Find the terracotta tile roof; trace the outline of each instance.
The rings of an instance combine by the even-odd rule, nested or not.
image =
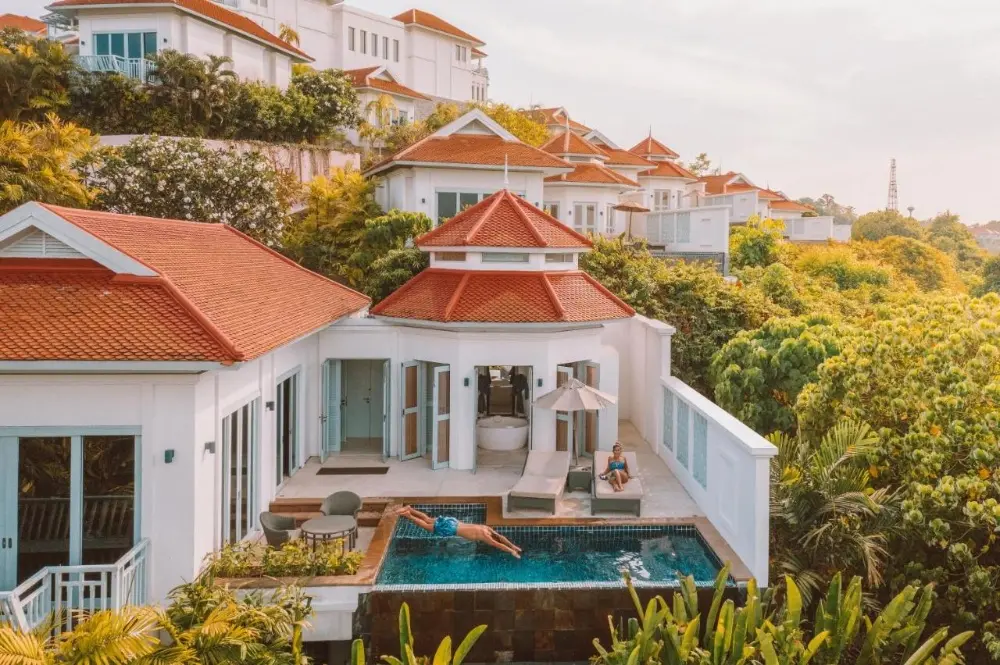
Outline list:
[[[485,42],[447,22],[433,14],[428,12],[416,9],[410,9],[392,18],[405,24],[415,24],[430,29],[457,37],[472,42],[477,45],[485,45]]]
[[[774,210],[779,210],[793,212],[814,212],[814,209],[808,206],[795,201],[785,199],[769,202],[769,207]]]
[[[630,152],[643,156],[661,156],[671,158],[676,158],[680,155],[650,135],[646,138],[642,140],[630,149]]]
[[[638,173],[639,177],[654,177],[683,178],[697,180],[698,177],[693,173],[677,163],[669,161],[656,162],[655,168]]]
[[[699,177],[699,181],[706,183],[705,194],[722,194],[725,186],[728,181],[740,174],[731,171],[724,174],[703,175]]]
[[[47,33],[47,25],[40,20],[25,16],[8,13],[0,15],[0,30],[9,27],[16,28],[28,33],[35,34],[41,34],[43,35]]]
[[[510,324],[531,323],[590,322],[627,318],[634,316],[634,310],[615,296],[589,275],[581,271],[557,272],[503,271],[470,271],[427,268],[373,308],[372,313],[378,316],[441,322],[492,323]]]
[[[472,47],[471,52],[474,57],[486,57],[489,55],[488,54],[481,50],[475,47]]]
[[[568,132],[564,131],[551,138],[548,142],[541,146],[541,149],[552,154],[563,156],[564,155],[585,155],[605,159],[606,155],[599,147],[572,131]]]
[[[345,70],[344,73],[351,77],[354,87],[359,88],[369,88],[396,95],[418,99],[429,100],[430,98],[414,90],[396,82],[380,78],[371,75],[381,68],[377,66],[365,68],[352,70]]]
[[[382,170],[393,162],[402,162],[472,164],[492,166],[504,166],[506,156],[509,167],[572,168],[567,162],[541,150],[518,141],[505,141],[502,137],[490,135],[453,134],[445,137],[430,136],[395,154],[370,168],[366,173]]]
[[[656,163],[645,159],[633,153],[623,149],[604,146],[599,146],[600,148],[608,158],[606,164],[614,166],[639,166],[650,167],[655,166]]]
[[[461,247],[560,248],[589,249],[592,245],[588,239],[565,225],[555,218],[505,189],[462,211],[440,226],[417,238],[414,243],[419,247]]]
[[[299,49],[269,32],[252,20],[211,0],[58,0],[46,8],[52,10],[93,6],[152,5],[171,5],[216,22],[226,25],[255,39],[266,43],[301,59],[310,61],[314,59]]]
[[[585,183],[617,185],[640,188],[638,183],[600,164],[592,163],[582,163],[577,165],[571,173],[566,173],[548,177],[544,179],[544,183],[555,184],[563,182],[574,183]]]
[[[543,124],[565,126],[567,119],[560,107],[554,107],[550,108],[543,108],[535,109],[534,113],[539,114],[540,120]],[[568,122],[571,130],[583,132],[590,132],[590,128],[570,118]]]
[[[772,190],[761,188],[757,188],[759,198],[766,200],[776,200],[774,201],[789,200],[784,195],[779,192]]]
[[[365,296],[308,270],[225,225],[160,219],[82,210],[46,205],[49,210],[154,270],[208,331],[214,332],[222,345],[230,347],[232,360],[252,359],[365,307],[369,300]]]
[[[164,280],[158,278],[122,279],[99,264],[86,260],[66,260],[61,267],[45,260],[44,267],[31,266],[39,260],[5,260],[0,260],[0,310],[7,325],[0,339],[0,360],[17,361],[63,360],[72,361],[232,361],[232,353],[193,315]]]

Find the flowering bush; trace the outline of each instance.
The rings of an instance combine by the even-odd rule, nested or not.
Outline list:
[[[199,139],[163,139],[144,135],[119,148],[106,148],[92,155],[84,164],[87,185],[100,190],[94,208],[115,212],[194,221],[225,223],[269,246],[276,246],[289,216],[290,205],[296,193],[297,182],[292,176],[276,171],[265,156],[257,152],[240,153],[234,150],[212,149]]]

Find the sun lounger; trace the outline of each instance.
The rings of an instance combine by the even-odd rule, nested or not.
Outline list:
[[[643,491],[640,477],[641,473],[635,453],[631,452],[624,453],[631,479],[626,483],[622,492],[616,492],[608,481],[602,480],[598,477],[607,467],[611,453],[607,451],[595,451],[593,469],[594,473],[591,508],[592,514],[607,511],[619,511],[634,512],[635,516],[640,516]]]
[[[530,509],[542,509],[555,513],[557,501],[564,491],[566,480],[570,465],[570,453],[564,451],[550,452],[530,451],[521,478],[507,494],[507,510]]]

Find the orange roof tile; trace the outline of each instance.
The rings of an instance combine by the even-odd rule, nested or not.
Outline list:
[[[670,158],[676,158],[680,155],[650,135],[646,138],[642,140],[630,149],[630,152],[643,156],[662,156]]]
[[[534,113],[539,115],[542,124],[564,126],[567,122],[567,118],[560,107],[554,107],[550,108],[544,108],[534,109]],[[570,118],[569,117],[568,122],[571,130],[586,132],[592,131],[590,128]]]
[[[405,163],[436,163],[475,164],[491,166],[504,166],[506,156],[508,166],[515,167],[560,168],[572,168],[567,162],[541,150],[518,141],[505,141],[501,136],[491,135],[452,134],[444,137],[430,136],[402,150],[370,168],[366,173],[370,174],[384,169],[394,162]]]
[[[394,318],[444,322],[493,323],[509,324],[532,323],[588,322],[627,318],[634,316],[634,310],[615,296],[589,275],[581,271],[555,272],[501,271],[470,271],[427,268],[372,309],[374,315]]]
[[[617,185],[639,188],[640,184],[600,164],[592,163],[582,163],[576,165],[572,172],[548,177],[544,179],[544,183],[557,184],[562,182],[571,183],[584,183]]]
[[[8,324],[0,338],[0,359],[30,361],[53,360],[82,361],[203,361],[226,362],[234,360],[232,352],[194,316],[165,281],[159,278],[121,278],[97,263],[86,260],[49,261],[0,259],[0,311]]]
[[[171,5],[215,22],[223,24],[256,40],[265,42],[300,59],[311,61],[314,59],[299,49],[269,32],[252,20],[241,14],[210,0],[58,0],[46,8],[57,11],[64,8],[97,7],[132,5]]]
[[[814,212],[814,209],[808,206],[795,201],[784,199],[785,200],[770,201],[768,205],[771,209],[794,212]]]
[[[45,35],[47,32],[47,24],[37,19],[25,16],[8,13],[0,15],[0,30],[9,27],[16,28],[28,33]]]
[[[613,148],[606,146],[598,146],[605,154],[608,158],[606,164],[614,166],[639,166],[650,167],[655,166],[655,163],[626,150],[618,148]]]
[[[489,56],[488,55],[488,54],[481,50],[475,47],[472,47],[471,52],[474,57],[480,57],[480,58]]]
[[[728,181],[740,174],[731,171],[724,174],[720,174],[704,175],[699,177],[699,181],[706,183],[705,193],[711,195],[718,194],[722,194],[725,186]]]
[[[654,177],[683,178],[697,180],[697,176],[693,173],[677,163],[669,161],[661,161],[656,163],[656,167],[639,173],[639,177]]]
[[[588,249],[593,245],[588,239],[528,202],[504,189],[484,199],[479,203],[464,210],[440,226],[417,238],[414,243],[419,247],[462,247],[565,248]]]
[[[161,219],[82,210],[45,205],[48,210],[154,270],[205,329],[215,333],[221,344],[230,348],[232,360],[252,359],[365,307],[369,300],[365,296],[306,269],[226,225]]]
[[[345,70],[344,73],[351,77],[354,87],[359,88],[370,88],[391,94],[418,99],[429,100],[430,98],[414,90],[396,82],[376,77],[371,75],[381,67],[378,66],[352,70]]]
[[[606,159],[606,155],[599,147],[572,131],[568,132],[564,131],[551,138],[548,142],[541,146],[541,149],[552,154],[563,156],[564,155],[584,155],[598,157],[602,159]]]
[[[415,24],[433,30],[451,35],[472,42],[477,45],[485,45],[485,42],[447,22],[433,14],[428,12],[416,9],[410,9],[392,18],[405,24]]]

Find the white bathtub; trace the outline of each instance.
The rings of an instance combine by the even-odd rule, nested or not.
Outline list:
[[[526,445],[528,438],[528,430],[529,424],[527,419],[507,416],[491,416],[478,419],[477,430],[478,447],[486,450],[503,451],[510,451],[520,449]]]

